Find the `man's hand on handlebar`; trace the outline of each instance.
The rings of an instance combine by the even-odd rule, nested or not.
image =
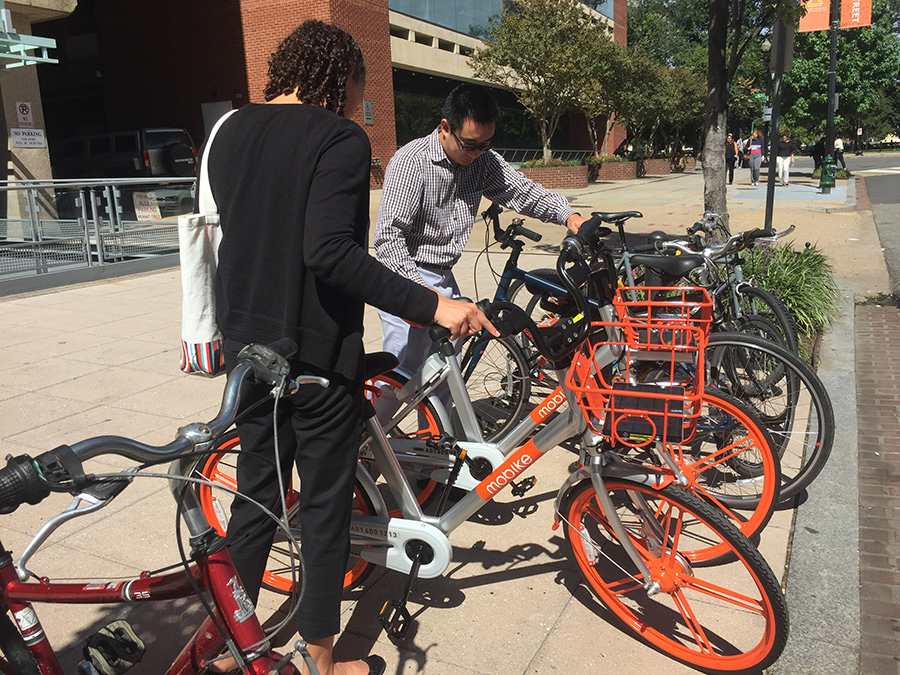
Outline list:
[[[456,339],[474,334],[484,329],[496,337],[500,337],[500,333],[477,306],[473,303],[449,299],[439,294],[438,304],[434,317],[434,322],[451,331],[451,339]]]
[[[577,213],[575,213],[568,217],[566,222],[566,226],[569,231],[574,234],[578,234],[579,230],[581,226],[587,219]]]

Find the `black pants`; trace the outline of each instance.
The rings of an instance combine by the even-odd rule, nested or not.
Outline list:
[[[345,570],[349,554],[349,525],[361,422],[362,388],[333,373],[323,372],[301,365],[294,370],[329,378],[332,386],[303,385],[297,394],[281,401],[278,410],[278,445],[282,475],[289,480],[294,462],[301,480],[299,511],[301,543],[307,574],[306,593],[298,613],[298,630],[303,639],[323,639],[340,632],[340,606]],[[237,426],[241,442],[241,452],[237,461],[238,490],[263,504],[277,515],[281,515],[274,447],[273,420],[274,402],[269,400],[253,410]],[[276,530],[276,524],[251,503],[235,498],[226,537],[228,548],[246,591],[256,604],[268,555]],[[261,385],[246,385],[242,393],[242,410],[267,395],[272,387]],[[228,372],[236,365],[236,355],[244,344],[225,340],[225,359]]]
[[[736,158],[726,158],[726,167],[728,174],[728,183],[731,184],[733,183],[735,167],[736,162]]]
[[[843,169],[846,169],[846,166],[844,158],[844,150],[835,150],[835,164],[839,163]]]

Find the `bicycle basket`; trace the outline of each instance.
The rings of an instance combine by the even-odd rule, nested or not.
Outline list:
[[[693,293],[696,289],[638,289],[642,291],[677,290],[673,302],[667,302],[658,295],[646,292],[637,300],[623,298],[632,289],[622,288],[616,300],[620,321],[591,323],[595,329],[604,328],[606,341],[582,345],[567,373],[566,384],[576,394],[580,408],[593,431],[606,437],[615,445],[642,447],[656,440],[668,443],[682,443],[692,438],[701,410],[701,400],[704,389],[704,369],[703,356],[707,342],[712,303],[705,291]]]
[[[708,336],[712,319],[713,302],[708,292],[703,287],[619,287],[613,301],[627,341],[634,344],[642,344],[648,349],[671,349],[692,348],[697,335],[701,335],[704,344]]]

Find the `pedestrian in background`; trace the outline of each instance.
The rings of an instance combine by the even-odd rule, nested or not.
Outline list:
[[[842,139],[836,135],[834,144],[835,160],[835,165],[839,162],[842,168],[846,171],[846,166],[844,158],[844,144]]]
[[[822,165],[825,153],[825,143],[824,134],[822,134],[812,147],[812,155],[814,163],[814,170],[818,170]]]
[[[761,165],[764,151],[764,142],[762,132],[758,129],[753,131],[749,145],[748,152],[752,186],[757,186],[759,182]]]
[[[790,167],[794,160],[794,142],[790,140],[787,132],[784,132],[778,145],[776,155],[776,165],[778,177],[781,185],[785,186],[789,185],[790,175]]]
[[[735,166],[739,153],[738,143],[734,139],[732,134],[728,133],[726,137],[725,150],[725,157],[726,167],[728,174],[728,184],[733,184]]]

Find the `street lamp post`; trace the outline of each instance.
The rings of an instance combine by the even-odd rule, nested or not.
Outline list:
[[[765,132],[764,147],[769,148],[770,139],[769,137],[771,114],[771,89],[773,72],[771,66],[771,55],[772,43],[766,38],[760,47],[763,54],[765,70],[765,82],[766,80],[764,113],[765,121]],[[771,151],[767,150],[768,161],[771,161],[770,152]]]

